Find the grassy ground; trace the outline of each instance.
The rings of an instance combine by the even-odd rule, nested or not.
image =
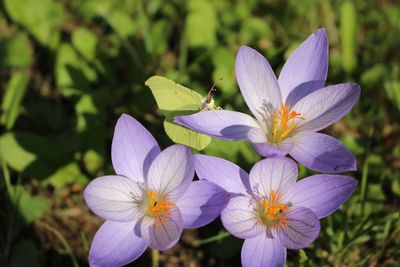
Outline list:
[[[139,0],[1,0],[0,5],[0,91],[1,99],[0,128],[0,266],[87,266],[87,249],[102,220],[89,212],[82,196],[82,189],[92,178],[113,172],[110,159],[110,143],[115,122],[122,112],[129,113],[142,122],[153,134],[164,148],[172,143],[163,130],[163,118],[150,91],[144,84],[145,80],[155,74],[166,76],[204,95],[219,77],[225,78],[218,85],[215,100],[224,109],[246,110],[234,78],[234,58],[240,45],[250,45],[266,55],[277,74],[292,50],[319,27],[325,27],[329,33],[330,63],[327,85],[352,81],[360,84],[362,89],[361,100],[349,115],[325,131],[342,141],[357,156],[358,170],[351,174],[359,180],[359,186],[353,196],[338,212],[322,221],[321,235],[308,249],[288,252],[287,266],[400,266],[400,229],[399,212],[400,198],[400,11],[397,1],[329,1],[307,0],[267,1]],[[204,228],[185,232],[178,246],[157,256],[149,251],[131,266],[148,266],[152,261],[162,266],[240,266],[240,249],[242,242],[225,234],[219,220]],[[235,162],[247,170],[260,158],[246,143],[229,144],[214,139],[203,153],[220,156]],[[300,177],[312,174],[309,170],[301,168]]]

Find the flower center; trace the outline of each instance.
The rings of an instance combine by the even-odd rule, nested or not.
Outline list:
[[[268,226],[272,226],[276,225],[283,226],[287,224],[286,219],[283,213],[288,210],[288,205],[280,203],[281,192],[276,193],[272,191],[269,198],[264,199],[259,202],[258,211],[259,217],[260,215],[260,220],[264,225]]]
[[[277,109],[273,116],[273,122],[272,143],[276,144],[280,142],[286,138],[295,127],[296,125],[296,119],[299,119],[304,120],[304,117],[301,116],[301,114],[295,111],[291,111],[289,106],[287,106],[282,103],[279,109]]]
[[[160,224],[164,225],[171,214],[171,207],[175,205],[172,201],[168,201],[168,199],[167,194],[162,194],[160,197],[155,191],[151,191],[148,193],[147,214],[148,215],[156,218],[156,225],[160,225]]]

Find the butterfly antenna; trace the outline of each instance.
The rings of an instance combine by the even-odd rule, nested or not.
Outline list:
[[[206,97],[206,101],[205,102],[206,104],[210,104],[212,100],[212,93],[216,92],[217,89],[215,87],[217,83],[223,80],[222,76],[221,78],[220,78],[217,80],[216,81],[211,88],[208,93]]]
[[[211,103],[212,98],[211,94],[215,92],[216,92],[217,89],[214,87],[218,84],[217,83],[223,80],[223,77],[219,77],[221,78],[217,79],[211,88],[207,96],[207,102],[208,104]],[[221,119],[218,115],[216,111],[215,113],[215,110],[213,110],[215,114],[218,118],[220,121]]]
[[[211,95],[214,91],[215,93],[217,89],[214,87],[218,84],[217,83],[223,80],[223,77],[222,77],[218,79],[217,79],[209,91],[207,95],[207,96],[211,96]]]

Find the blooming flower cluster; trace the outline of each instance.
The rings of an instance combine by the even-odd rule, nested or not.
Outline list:
[[[348,176],[333,174],[319,174],[296,181],[298,173],[296,162],[284,156],[289,155],[308,168],[327,173],[338,173],[357,169],[355,159],[351,152],[334,138],[317,132],[332,124],[348,113],[358,100],[361,88],[355,84],[342,84],[324,87],[328,68],[328,43],[326,31],[322,28],[310,36],[289,58],[277,79],[266,59],[250,47],[241,47],[236,58],[236,76],[243,96],[254,117],[238,112],[222,110],[202,111],[193,115],[176,117],[174,122],[211,136],[227,140],[249,140],[257,152],[266,158],[256,163],[248,174],[238,166],[226,160],[206,155],[193,156],[189,148],[181,145],[173,145],[162,151],[153,137],[138,121],[128,115],[122,115],[116,125],[112,145],[112,161],[116,174],[96,178],[85,189],[84,196],[89,208],[96,214],[106,220],[95,235],[89,254],[90,266],[122,266],[137,259],[148,247],[160,250],[169,249],[177,243],[184,228],[199,228],[209,223],[220,215],[224,226],[232,235],[245,240],[242,249],[242,266],[284,266],[286,259],[286,249],[300,249],[306,247],[317,238],[320,231],[319,219],[326,217],[338,209],[351,195],[357,184],[356,180]],[[200,180],[193,181],[195,170]]]

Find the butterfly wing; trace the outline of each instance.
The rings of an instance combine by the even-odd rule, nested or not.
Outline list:
[[[189,115],[200,111],[202,96],[198,93],[194,91],[176,83],[173,81],[161,76],[153,76],[144,83],[150,88],[159,108],[161,113],[165,116],[164,128],[168,136],[176,143],[183,144],[198,150],[204,149],[211,141],[211,137],[188,129],[174,123],[173,122],[173,117],[181,115]]]

